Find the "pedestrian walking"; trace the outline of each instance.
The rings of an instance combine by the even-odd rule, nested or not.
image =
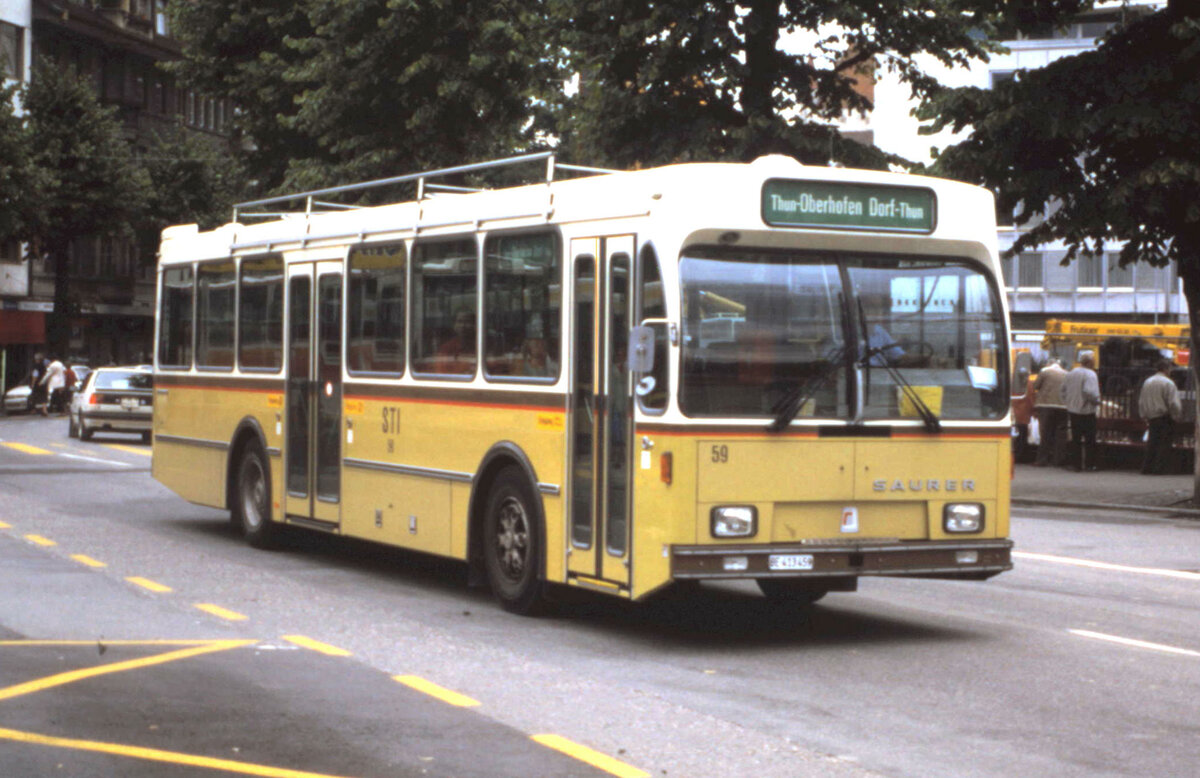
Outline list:
[[[30,410],[46,416],[46,406],[48,399],[47,389],[44,381],[46,374],[48,362],[40,351],[34,354],[33,363],[31,367],[29,383],[30,387]]]
[[[1035,466],[1061,466],[1064,462],[1068,424],[1068,413],[1062,397],[1063,385],[1068,374],[1059,360],[1051,357],[1039,372],[1033,385],[1034,407],[1038,420],[1040,439]]]
[[[44,386],[48,397],[49,411],[58,414],[64,411],[63,403],[66,386],[66,369],[63,363],[57,358],[52,358],[41,381]],[[43,416],[48,415],[45,404],[38,410]]]
[[[1146,379],[1139,394],[1138,405],[1139,415],[1146,420],[1148,427],[1145,457],[1142,468],[1143,474],[1164,474],[1168,472],[1172,443],[1173,423],[1182,418],[1182,408],[1178,389],[1169,375],[1174,363],[1164,358],[1157,363],[1155,374]]]
[[[1098,469],[1096,442],[1097,414],[1100,401],[1099,381],[1094,368],[1095,361],[1093,354],[1084,352],[1079,358],[1079,364],[1068,373],[1063,383],[1061,395],[1068,414],[1071,443],[1071,457],[1068,467],[1074,471],[1086,470],[1093,471]]]

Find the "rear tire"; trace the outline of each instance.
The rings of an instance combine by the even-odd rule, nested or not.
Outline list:
[[[828,593],[829,589],[815,585],[802,579],[776,578],[761,578],[756,580],[757,585],[766,598],[776,603],[783,604],[806,606],[816,603]]]
[[[528,480],[519,468],[510,466],[498,475],[488,495],[483,534],[485,569],[494,595],[505,610],[522,615],[534,615],[544,604],[544,584],[539,573],[543,542],[537,504]]]
[[[252,547],[264,549],[272,548],[277,544],[279,529],[271,519],[271,490],[269,470],[265,454],[258,442],[252,442],[244,448],[236,470],[234,490],[234,500],[231,512],[233,520],[240,528],[245,539]]]

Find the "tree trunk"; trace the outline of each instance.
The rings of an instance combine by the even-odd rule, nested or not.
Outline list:
[[[54,285],[53,310],[48,317],[47,326],[47,347],[49,354],[65,362],[69,359],[70,324],[72,316],[69,289],[69,243],[56,243],[49,247],[48,256],[54,269]]]
[[[774,139],[771,134],[775,113],[773,92],[778,71],[777,52],[780,23],[780,5],[777,0],[752,0],[745,21],[746,74],[743,80],[741,102],[746,122],[747,136],[742,157],[749,160],[771,151]]]
[[[1200,329],[1196,315],[1200,307],[1200,241],[1190,245],[1184,245],[1180,255],[1191,261],[1180,262],[1178,269],[1188,309],[1191,351],[1189,360],[1194,390],[1193,406],[1196,412],[1194,423],[1194,431],[1193,505],[1198,503],[1197,497],[1200,493]]]

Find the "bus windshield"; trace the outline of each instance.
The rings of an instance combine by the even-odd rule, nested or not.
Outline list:
[[[945,419],[996,419],[1006,413],[1008,397],[1002,314],[994,286],[974,265],[960,259],[693,248],[686,251],[679,264],[683,305],[683,358],[680,400],[683,412],[692,417],[774,417],[783,403],[798,401],[794,416],[845,420],[915,418],[928,414]]]

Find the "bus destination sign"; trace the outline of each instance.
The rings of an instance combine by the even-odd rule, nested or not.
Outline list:
[[[762,212],[764,221],[772,226],[803,227],[931,233],[936,222],[936,200],[932,190],[924,188],[818,181],[773,179],[765,182],[762,191]]]

